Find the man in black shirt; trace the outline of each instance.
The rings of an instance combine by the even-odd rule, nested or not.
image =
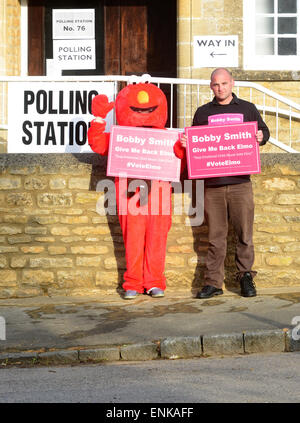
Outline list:
[[[205,183],[204,211],[209,233],[209,244],[206,261],[205,278],[205,283],[201,291],[197,293],[197,298],[209,298],[215,295],[224,294],[222,289],[224,278],[224,261],[226,257],[228,226],[230,220],[237,236],[237,242],[235,260],[237,268],[237,280],[240,284],[242,296],[251,297],[256,295],[256,289],[253,280],[256,272],[252,270],[254,259],[253,233],[254,207],[252,185],[249,174],[239,176],[233,176],[206,178]],[[242,114],[244,122],[257,121],[258,125],[258,131],[256,135],[256,139],[260,146],[266,143],[270,135],[268,128],[262,119],[255,105],[251,103],[238,98],[232,91],[234,83],[231,73],[227,69],[217,68],[211,75],[211,82],[210,86],[215,96],[212,101],[198,108],[193,118],[193,126],[208,125],[208,117],[223,114]],[[186,146],[186,137],[184,134],[181,139],[182,148]]]

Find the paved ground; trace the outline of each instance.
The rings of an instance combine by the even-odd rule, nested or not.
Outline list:
[[[177,407],[181,410],[191,407],[193,420],[198,423],[203,415],[204,410],[199,403],[234,403],[234,409],[224,409],[222,415],[220,408],[213,404],[210,410],[214,417],[224,418],[224,413],[228,412],[240,415],[255,411],[251,409],[237,409],[238,403],[293,403],[299,405],[300,397],[300,352],[286,353],[255,354],[240,356],[218,357],[178,360],[158,360],[142,362],[120,362],[74,366],[40,366],[32,368],[22,368],[11,366],[0,369],[0,401],[3,414],[3,403],[98,403],[104,407],[97,406],[97,418],[101,421],[110,421],[105,416],[111,416],[114,410],[136,410],[139,414],[139,418],[127,418],[127,421],[150,422],[151,418],[162,421],[158,408],[164,413],[168,408]],[[76,407],[67,411],[74,411],[74,417],[78,417],[78,411],[84,411]],[[187,415],[182,413],[182,421],[191,422]],[[268,408],[268,419],[272,409]],[[47,408],[47,414],[54,410]],[[12,407],[8,410],[11,418]],[[293,411],[297,415],[299,408]],[[205,412],[209,411],[206,404]],[[289,412],[293,412],[290,407]]]
[[[6,340],[0,340],[0,359],[10,352],[18,353],[26,351],[41,351],[108,347],[149,343],[166,339],[176,339],[182,337],[200,337],[205,336],[239,334],[256,331],[265,332],[271,334],[284,328],[296,330],[291,320],[300,314],[300,287],[296,288],[266,289],[258,291],[258,296],[253,298],[244,298],[235,293],[227,291],[223,295],[206,300],[200,300],[193,298],[190,292],[175,293],[166,291],[165,298],[155,299],[143,294],[134,300],[124,301],[118,293],[95,297],[46,297],[0,300],[0,315],[5,319]],[[298,343],[293,350],[298,350]]]

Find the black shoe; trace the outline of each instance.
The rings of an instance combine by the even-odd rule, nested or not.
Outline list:
[[[247,272],[246,272],[240,280],[241,291],[241,295],[245,297],[252,297],[256,296],[256,289],[255,284],[252,277],[251,273]]]
[[[197,293],[196,298],[205,299],[205,298],[209,298],[216,295],[222,295],[224,291],[213,286],[207,285],[203,287],[202,290]]]

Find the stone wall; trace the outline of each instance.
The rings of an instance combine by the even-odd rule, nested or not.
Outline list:
[[[122,275],[125,268],[125,254],[121,232],[117,216],[100,216],[95,207],[105,194],[96,191],[97,183],[105,178],[106,160],[94,154],[73,154],[50,155],[0,155],[0,298],[6,298],[48,295],[78,295],[121,291]],[[254,240],[256,253],[255,268],[258,272],[256,282],[258,287],[300,286],[300,156],[288,154],[262,154],[262,174],[252,176],[254,187],[256,207]],[[207,228],[205,224],[193,227],[184,225],[189,218],[185,215],[174,215],[167,248],[166,271],[168,290],[183,290],[192,291],[201,285],[207,246]],[[234,288],[234,235],[230,228],[226,269],[226,286],[230,289]]]
[[[0,74],[5,75],[19,75],[20,71],[20,4],[19,0],[2,0],[0,7]]]

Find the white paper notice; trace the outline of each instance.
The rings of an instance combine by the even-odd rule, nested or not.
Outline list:
[[[226,36],[194,36],[194,68],[213,67],[238,67],[238,36],[232,35]]]
[[[53,40],[62,39],[95,39],[95,9],[53,9],[52,22]]]
[[[95,40],[53,40],[53,58],[57,67],[64,70],[87,69],[96,69],[95,44]]]

